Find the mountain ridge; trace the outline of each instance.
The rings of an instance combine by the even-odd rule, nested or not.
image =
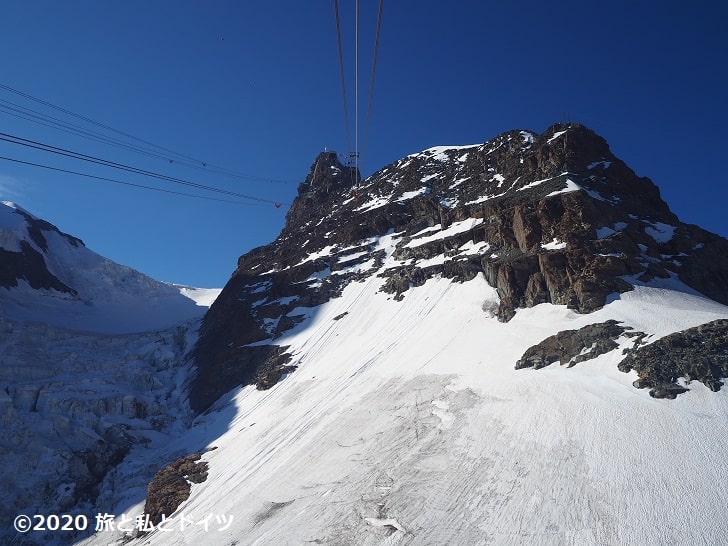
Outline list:
[[[400,300],[411,289],[438,275],[462,282],[481,274],[498,291],[499,303],[492,311],[502,322],[512,319],[518,309],[551,302],[586,314],[602,308],[614,294],[624,293],[636,285],[674,278],[720,303],[728,304],[728,241],[699,227],[681,223],[661,198],[659,189],[649,178],[637,176],[625,163],[613,155],[604,139],[580,124],[555,124],[539,135],[523,130],[508,131],[480,145],[432,148],[400,159],[362,180],[353,167],[341,164],[335,152],[322,152],[316,159],[286,217],[286,224],[277,240],[242,255],[229,282],[204,319],[195,356],[200,372],[191,390],[191,403],[198,411],[206,409],[219,395],[239,383],[271,384],[271,378],[291,370],[286,350],[272,342],[307,316],[294,311],[300,307],[315,307],[338,295],[346,284],[373,275],[383,278],[381,290]],[[396,233],[398,240],[388,251],[380,241]]]
[[[0,318],[5,373],[20,373],[21,382],[0,389],[4,423],[30,423],[12,437],[24,446],[42,446],[47,438],[65,442],[60,450],[11,450],[13,467],[34,478],[36,497],[24,497],[16,479],[2,519],[38,506],[80,514],[108,513],[129,524],[143,513],[166,528],[141,532],[135,525],[102,530],[81,543],[88,545],[124,544],[139,538],[150,544],[221,543],[437,544],[522,543],[638,544],[656,540],[672,544],[687,533],[708,543],[720,543],[727,533],[722,516],[726,391],[720,387],[728,373],[728,308],[696,290],[724,295],[723,238],[679,222],[661,199],[657,187],[608,154],[605,141],[582,126],[556,125],[540,135],[513,130],[480,145],[432,148],[403,158],[364,180],[332,152],[320,153],[300,188],[279,238],[240,257],[231,279],[206,316],[197,338],[194,322],[168,330],[119,337],[66,331],[39,323]],[[30,534],[27,543],[70,542],[70,535]],[[58,476],[34,475],[39,464],[53,464]],[[97,273],[96,261],[80,259],[76,268]],[[40,288],[38,295],[58,297],[57,291]],[[115,286],[124,275],[109,276]],[[64,305],[78,296],[61,296]]]
[[[196,292],[155,280],[129,267],[118,264],[88,249],[81,239],[65,233],[52,224],[33,215],[14,203],[2,202],[0,209],[0,315],[13,320],[38,321],[64,328],[90,332],[131,333],[171,327],[178,323],[201,316],[206,308],[198,305],[193,299]]]

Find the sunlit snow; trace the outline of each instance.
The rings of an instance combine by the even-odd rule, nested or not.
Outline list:
[[[570,368],[555,365],[539,370],[515,370],[514,364],[527,348],[558,331],[614,319],[656,338],[728,315],[728,307],[709,301],[674,279],[656,280],[652,286],[637,285],[592,314],[579,314],[562,306],[543,304],[520,310],[507,325],[492,318],[500,298],[481,275],[461,284],[437,276],[406,292],[401,302],[380,290],[383,279],[374,274],[346,286],[341,295],[318,307],[298,307],[288,314],[305,320],[275,341],[287,348],[297,369],[268,391],[242,387],[224,397],[164,451],[185,454],[210,448],[202,457],[210,464],[208,481],[192,485],[192,494],[171,519],[168,532],[155,531],[144,538],[147,545],[228,544],[553,544],[606,545],[675,544],[685,540],[707,544],[724,535],[724,501],[728,496],[723,440],[728,437],[726,390],[714,393],[701,384],[689,383],[689,391],[676,400],[656,400],[632,386],[636,373],[621,374],[616,366],[632,339],[621,337],[619,349]],[[220,532],[192,525],[180,529],[183,519],[209,516],[232,516],[232,523]],[[392,253],[402,234],[391,233],[366,242],[386,254],[382,269],[393,265]],[[136,496],[120,497],[114,511],[132,518],[142,512],[143,490]],[[435,239],[473,227],[461,221],[442,231],[438,225],[420,234],[419,241]],[[119,468],[117,480],[134,479],[143,451]],[[83,544],[107,545],[115,534],[106,532]],[[485,244],[466,244],[459,250],[474,251]]]
[[[547,142],[548,143],[550,143],[561,136],[568,131],[564,130],[563,131],[559,131],[555,133],[554,134]]]
[[[645,227],[645,232],[658,243],[665,243],[671,240],[674,234],[676,227],[660,222],[655,222]]]
[[[541,244],[541,247],[546,250],[558,250],[566,248],[567,244],[566,242],[559,241],[556,237],[549,242]]]
[[[566,179],[566,185],[563,189],[557,190],[548,194],[547,197],[570,192],[577,191],[583,188],[570,179]]]
[[[470,218],[462,221],[452,223],[449,227],[434,234],[423,237],[419,237],[409,242],[406,246],[412,248],[417,247],[435,240],[447,238],[447,237],[470,230],[479,223],[482,223],[482,219]]]
[[[155,532],[144,538],[151,545],[177,545],[197,543],[286,544],[324,541],[334,544],[477,544],[487,539],[494,543],[518,545],[526,543],[614,545],[679,542],[681,537],[713,537],[721,533],[726,485],[722,477],[727,470],[722,450],[714,448],[728,433],[726,392],[713,393],[698,384],[676,401],[655,400],[630,385],[635,376],[617,371],[620,349],[569,369],[555,365],[541,370],[515,370],[513,364],[527,347],[560,330],[614,318],[658,336],[728,314],[728,308],[693,295],[662,288],[637,288],[596,313],[581,316],[563,307],[546,304],[519,311],[509,325],[500,323],[483,310],[498,298],[482,277],[462,284],[436,278],[409,292],[401,303],[378,291],[380,278],[348,285],[341,297],[315,309],[302,307],[291,312],[309,317],[308,322],[277,341],[288,346],[299,368],[268,392],[246,387],[223,399],[212,412],[197,419],[191,431],[176,442],[177,451],[190,452],[214,445],[204,457],[211,467],[207,482],[192,486],[192,494],[172,519],[171,532]],[[179,530],[180,514],[192,519],[212,514],[235,516],[231,525],[218,536],[195,525]],[[130,499],[117,507],[132,517],[141,511],[141,497],[135,505]],[[107,544],[109,532],[88,543]],[[698,438],[711,438],[710,450]]]

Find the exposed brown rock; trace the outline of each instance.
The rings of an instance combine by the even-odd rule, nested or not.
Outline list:
[[[658,398],[674,398],[679,394],[688,390],[677,382],[681,377],[688,383],[697,380],[713,391],[718,391],[723,385],[723,379],[728,377],[728,320],[722,319],[668,335],[650,344],[629,350],[627,356],[619,363],[619,369],[624,372],[636,370],[640,377],[633,384],[638,388],[649,388],[651,396]]]
[[[231,347],[224,351],[214,353],[215,363],[198,372],[189,395],[190,404],[194,410],[203,411],[208,408],[222,395],[238,385],[255,384],[260,390],[270,388],[283,374],[294,371],[295,367],[285,366],[291,357],[284,351],[288,348],[272,345]]]
[[[190,483],[203,483],[207,478],[208,464],[204,461],[200,461],[201,453],[195,453],[182,458],[168,465],[158,472],[148,486],[144,512],[148,515],[151,522],[155,525],[161,521],[163,515],[168,517],[172,515],[182,502],[189,498],[191,489]]]
[[[677,381],[682,378],[686,384],[697,380],[713,391],[718,391],[723,385],[723,381],[728,375],[728,320],[722,319],[671,334],[649,344],[644,343],[645,333],[632,331],[613,320],[598,324],[589,325],[578,330],[562,331],[529,348],[516,364],[516,369],[530,367],[536,369],[549,365],[557,361],[570,367],[579,362],[587,360],[618,348],[615,340],[623,334],[635,338],[632,348],[624,350],[626,356],[618,365],[618,369],[624,372],[637,371],[640,377],[632,383],[637,388],[649,388],[651,397],[672,399],[689,389]]]
[[[615,320],[610,320],[603,323],[589,325],[576,330],[565,330],[545,339],[538,344],[530,347],[516,364],[516,369],[529,368],[538,369],[549,365],[557,361],[561,364],[566,364],[570,367],[580,362],[589,360],[618,348],[616,340],[628,330]]]

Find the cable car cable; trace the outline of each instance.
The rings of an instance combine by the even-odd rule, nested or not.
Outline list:
[[[155,155],[169,160],[170,156],[174,156],[177,162],[195,168],[214,171],[224,175],[245,180],[251,180],[289,184],[294,182],[289,180],[272,179],[245,174],[207,162],[153,143],[112,127],[108,125],[94,120],[90,118],[31,95],[1,83],[0,88],[68,115],[131,139],[166,153],[161,155],[159,151],[146,150],[148,155]],[[61,124],[65,122],[58,120]]]
[[[0,132],[0,141],[3,141],[67,157],[139,174],[208,191],[215,192],[250,200],[272,204],[275,204],[277,201],[257,197],[197,183],[182,179],[165,175],[119,163],[57,147],[8,134]]]
[[[338,0],[334,0],[334,4],[336,27],[337,38],[340,70],[344,113],[345,133],[347,144],[347,152],[351,151],[351,144],[349,124],[346,88],[345,81],[345,76],[342,45],[340,26],[339,10],[338,5]]]
[[[220,202],[249,206],[264,206],[260,203],[248,203],[206,196],[192,194],[161,188],[144,185],[85,173],[21,160],[2,156],[0,156],[1,160],[42,168],[59,172],[115,183],[138,188],[189,197]],[[275,202],[273,203],[278,209],[282,205],[290,205],[287,203]]]
[[[371,76],[370,81],[368,102],[364,133],[362,153],[362,157],[366,156],[369,129],[371,117],[375,77],[378,54],[378,49],[381,26],[383,7],[383,0],[380,0],[379,5],[375,38]]]

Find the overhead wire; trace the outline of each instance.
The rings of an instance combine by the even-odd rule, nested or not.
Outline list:
[[[83,161],[117,169],[199,189],[223,194],[257,202],[273,204],[277,206],[289,203],[282,203],[278,201],[262,198],[194,182],[119,163],[47,144],[5,133],[0,132],[0,140],[10,143]]]
[[[355,128],[354,168],[355,167],[354,173],[358,172],[359,151],[358,142],[359,131],[358,129],[359,107],[359,18],[360,8],[359,0],[355,0]],[[358,185],[358,180],[356,182]]]
[[[98,132],[86,129],[79,125],[73,124],[26,107],[1,99],[0,100],[0,110],[10,115],[62,131],[71,134],[84,137],[93,140],[152,157],[163,159],[169,159],[161,154],[131,144],[125,143],[121,140],[110,137]]]
[[[0,83],[0,88],[93,125],[140,143],[145,146],[130,143],[8,101],[0,99],[0,111],[37,123],[110,145],[149,156],[167,160],[171,163],[176,162],[187,166],[241,179],[283,183],[291,182],[247,175],[194,158],[117,129],[88,117]],[[196,188],[201,190],[221,193],[256,202],[273,204],[278,208],[284,203],[209,186],[84,154],[0,132],[0,140],[72,158]],[[352,154],[340,20],[338,0],[334,0],[334,6],[344,111],[344,119],[349,159],[353,162],[354,172],[358,173],[360,161],[359,144],[359,59],[360,5],[359,0],[355,0],[355,122],[354,149]],[[378,14],[363,143],[363,156],[366,152],[372,108],[374,86],[384,0],[380,0]],[[75,174],[150,189],[195,197],[191,194],[187,194],[79,173]],[[17,162],[65,172],[75,172],[43,165],[15,160]],[[353,182],[358,186],[358,179]]]
[[[143,148],[83,127],[14,103],[0,99],[0,110],[19,118],[24,119],[71,134],[79,136],[151,157],[167,160],[170,158],[155,151]],[[247,175],[243,179],[287,184],[292,182],[281,180]],[[218,168],[213,168],[218,174],[235,178],[243,178],[241,175],[237,175]],[[200,170],[208,170],[203,167],[189,162],[177,161],[178,164],[182,164]]]
[[[354,167],[354,172],[359,172],[359,166],[366,154],[373,101],[373,95],[383,10],[383,0],[380,0],[378,9],[371,75],[370,79],[367,109],[361,153],[359,147],[359,67],[360,61],[359,57],[360,31],[360,0],[355,0],[355,10],[354,71],[355,87],[354,110],[354,147],[352,152],[351,141],[349,133],[348,106],[345,81],[345,70],[343,57],[338,0],[334,0],[334,6],[336,25],[337,42],[338,48],[344,110],[345,129],[350,162]],[[358,180],[353,183],[358,185]]]
[[[248,203],[213,197],[186,193],[167,189],[144,185],[80,172],[27,161],[19,160],[19,159],[0,156],[0,160],[3,160],[25,165],[32,166],[88,178],[120,184],[132,187],[194,198],[235,204],[249,206],[263,206],[263,203]],[[274,203],[278,206],[286,203]]]
[[[33,96],[4,84],[0,83],[0,89],[5,90],[63,113],[115,133],[163,151],[172,156],[196,162],[205,163],[192,157],[153,143],[149,141],[135,136],[123,131],[114,128],[106,124],[99,122],[88,117],[57,105],[50,102]]]
[[[7,101],[2,101],[16,108],[21,108],[32,112],[41,119],[45,116],[45,124],[50,123],[49,119],[55,121],[57,130],[62,126],[73,127],[85,132],[86,138],[95,138],[90,135],[98,135],[105,143],[118,146],[151,156],[157,157],[191,167],[243,180],[288,184],[295,182],[293,181],[257,176],[238,172],[170,149],[133,135],[127,132],[119,130],[81,114],[77,113],[4,84],[0,83],[0,89],[7,91],[60,112],[142,144],[147,147],[129,144],[117,139],[103,135],[97,132],[81,128],[78,126]]]
[[[346,90],[342,43],[340,25],[340,21],[338,4],[338,0],[334,0],[334,7],[335,15],[338,50],[341,81],[343,101],[345,133],[347,144],[347,152],[351,151],[351,146],[350,131],[348,113],[348,103]]]
[[[367,110],[364,133],[362,152],[362,157],[366,156],[369,129],[371,117],[376,68],[378,55],[378,49],[381,26],[383,7],[383,0],[380,0],[379,4],[375,37],[374,46],[372,67],[370,79],[369,92]]]

